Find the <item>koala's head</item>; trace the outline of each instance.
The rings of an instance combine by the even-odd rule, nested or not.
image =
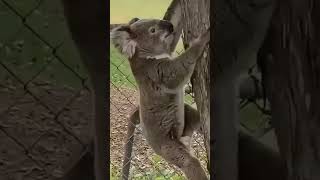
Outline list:
[[[115,46],[117,48],[125,55],[130,59],[137,53],[142,57],[152,56],[164,54],[170,54],[170,47],[173,41],[174,37],[174,28],[172,24],[168,21],[155,19],[142,19],[134,18],[126,25],[121,26],[116,28],[112,30],[110,34],[111,40]]]

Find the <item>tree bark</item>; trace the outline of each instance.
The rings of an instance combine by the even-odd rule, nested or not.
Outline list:
[[[316,180],[320,179],[320,113],[319,109],[320,105],[320,45],[320,22],[318,18],[320,17],[320,2],[311,0],[284,0],[279,2],[273,18],[272,23],[259,56],[261,61],[265,85],[272,110],[272,121],[278,140],[281,156],[285,158],[288,177],[289,180]]]
[[[210,88],[209,83],[210,83],[209,72],[209,64],[210,56],[208,50],[210,49],[206,49],[201,59],[197,61],[195,69],[193,75],[191,79],[192,87],[195,94],[195,100],[200,116],[202,122],[205,141],[206,150],[208,155],[208,163],[210,158],[210,145],[209,141],[210,135],[210,114],[209,107],[210,109],[209,96],[209,92]],[[183,18],[184,19],[182,24],[183,34],[183,42],[186,47],[191,41],[205,31],[210,25],[210,0],[200,0],[196,1],[190,0],[181,0],[181,6]]]

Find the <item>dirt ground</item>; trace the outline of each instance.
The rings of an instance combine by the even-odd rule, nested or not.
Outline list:
[[[89,140],[89,123],[92,117],[90,99],[90,92],[84,89],[80,91],[76,91],[69,88],[57,88],[48,83],[32,83],[27,87],[34,96],[24,92],[24,88],[13,82],[8,82],[4,84],[0,84],[0,180],[48,180],[61,175],[68,166],[72,160],[76,159],[84,149]],[[110,101],[111,99],[110,110],[111,125],[110,134],[110,157],[113,170],[120,171],[123,155],[123,146],[125,142],[126,131],[127,121],[126,123],[127,116],[137,103],[137,92],[131,89],[115,87],[110,85]],[[132,166],[132,170],[142,172],[150,171],[155,168],[154,161],[151,160],[154,154],[143,138],[140,130],[136,130]],[[204,164],[204,154],[203,143],[199,146],[197,141],[202,142],[196,134],[194,146],[197,157],[201,157]],[[162,161],[160,164],[164,168],[176,169]]]
[[[57,88],[48,83],[32,83],[28,85],[28,89],[33,95],[28,94],[23,87],[14,82],[6,82],[0,85],[0,180],[43,180],[52,179],[57,176],[60,176],[74,158],[77,158],[89,140],[89,122],[91,118],[90,103],[90,94],[87,90],[75,91],[69,88]]]

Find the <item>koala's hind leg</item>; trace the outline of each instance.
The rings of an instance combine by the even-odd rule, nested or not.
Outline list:
[[[130,114],[128,118],[127,136],[124,148],[124,155],[122,171],[122,180],[126,180],[129,178],[129,174],[131,163],[131,158],[133,145],[134,137],[134,133],[136,126],[136,125],[140,123],[139,113],[139,109],[137,106]]]
[[[185,115],[185,126],[183,134],[183,136],[192,136],[193,132],[199,130],[201,123],[200,119],[200,115],[198,111],[194,108],[191,106],[187,104],[184,105]]]
[[[191,106],[187,104],[184,105],[185,115],[185,124],[184,131],[180,140],[190,151],[191,149],[191,143],[193,132],[199,130],[201,122],[200,119],[200,115],[198,111],[194,108]]]
[[[186,177],[190,180],[206,180],[208,179],[204,170],[201,165],[199,160],[190,154],[188,149],[178,140],[173,140],[169,138],[168,139],[163,141],[163,144],[162,144],[160,149],[156,150],[157,149],[154,149],[161,157],[165,159],[168,163],[173,164],[180,168],[184,173]]]

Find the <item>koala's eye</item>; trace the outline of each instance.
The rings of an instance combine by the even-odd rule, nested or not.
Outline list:
[[[155,33],[156,31],[156,30],[153,26],[152,29],[151,27],[149,31],[152,33]]]

